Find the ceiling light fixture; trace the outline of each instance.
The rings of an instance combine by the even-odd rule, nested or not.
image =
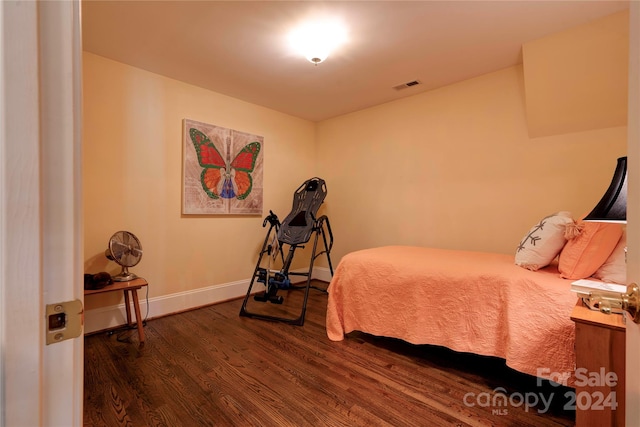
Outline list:
[[[289,40],[290,44],[297,53],[303,55],[307,60],[316,65],[324,61],[333,50],[346,41],[346,32],[343,26],[336,21],[330,21],[317,21],[304,24],[294,29],[289,35]]]

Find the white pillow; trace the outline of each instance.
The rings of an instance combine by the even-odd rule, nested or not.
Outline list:
[[[592,276],[605,282],[626,285],[626,231],[625,231],[611,254],[601,267]]]
[[[570,212],[562,211],[543,218],[538,224],[534,225],[524,237],[517,248],[515,256],[515,264],[530,270],[534,271],[549,265],[558,255],[566,243],[565,230],[568,225],[575,224]]]

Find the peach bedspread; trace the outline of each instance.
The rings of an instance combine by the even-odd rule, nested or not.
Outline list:
[[[556,266],[550,266],[535,272],[516,266],[511,255],[403,246],[389,246],[352,252],[342,258],[330,283],[326,323],[328,337],[334,341],[343,340],[346,333],[356,330],[378,336],[398,338],[414,344],[430,344],[448,347],[453,350],[503,358],[512,369],[549,379],[548,373],[573,374],[575,364],[574,346],[575,330],[570,316],[578,298],[570,290],[571,281],[560,278]]]

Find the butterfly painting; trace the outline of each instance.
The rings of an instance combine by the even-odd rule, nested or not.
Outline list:
[[[212,198],[230,198],[244,199],[250,194],[252,187],[252,180],[251,176],[261,147],[259,142],[252,142],[243,147],[236,155],[232,162],[225,161],[216,147],[206,135],[195,128],[190,128],[189,134],[195,148],[200,166],[202,166],[201,181],[204,191]]]
[[[262,161],[263,137],[190,120],[185,120],[184,126],[185,138],[185,152],[183,213],[207,214],[230,213],[262,213]]]

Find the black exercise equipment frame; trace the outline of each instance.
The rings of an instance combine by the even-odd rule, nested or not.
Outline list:
[[[308,180],[299,187],[294,194],[294,205],[292,211],[282,223],[272,211],[263,221],[263,227],[269,226],[247,292],[240,310],[240,316],[272,321],[277,321],[299,326],[303,326],[315,260],[321,255],[326,254],[331,276],[333,276],[333,269],[330,254],[333,244],[333,236],[328,217],[325,215],[315,218],[316,213],[326,194],[326,188],[324,180],[316,177]],[[283,297],[277,294],[280,289],[304,289],[304,297],[299,317],[292,318],[275,316],[252,312],[247,309],[247,303],[252,294],[253,287],[256,280],[266,286],[265,291],[254,294],[254,300],[261,302],[269,302],[280,305],[283,301]],[[296,249],[304,248],[303,244],[308,242],[313,235],[313,247],[308,271],[302,272],[293,272],[289,271]],[[261,267],[262,260],[265,255],[272,256],[272,250],[278,250],[283,267],[278,271],[271,271]],[[306,284],[302,286],[291,285],[290,276],[307,276]],[[278,241],[277,249],[271,245],[273,231]],[[321,236],[324,250],[317,252],[318,241]],[[289,246],[288,253],[285,260],[283,249],[284,244]],[[306,193],[314,192],[311,199],[306,199]]]

